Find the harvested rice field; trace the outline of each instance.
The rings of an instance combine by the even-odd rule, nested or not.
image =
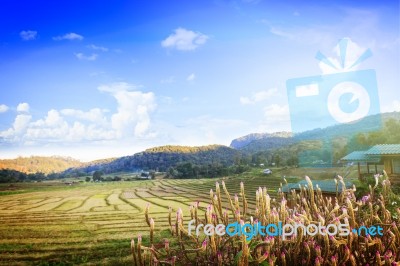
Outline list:
[[[196,180],[165,180],[80,184],[72,186],[66,186],[62,183],[33,191],[18,186],[12,192],[3,194],[0,198],[0,265],[71,265],[76,264],[99,265],[129,265],[131,261],[129,246],[131,238],[142,233],[145,243],[148,228],[144,218],[144,209],[150,203],[150,213],[157,224],[157,237],[168,236],[168,208],[172,207],[175,211],[180,207],[188,217],[189,205],[197,201],[204,201],[208,202],[210,189],[215,186],[216,179],[200,179]],[[240,179],[235,178],[225,180],[228,187],[233,193],[238,192]],[[254,191],[259,185],[266,186],[265,180],[253,180],[246,188]],[[270,188],[276,188],[276,181]]]
[[[150,203],[150,215],[155,221],[157,230],[155,236],[158,240],[169,236],[168,221],[168,211],[170,207],[175,211],[181,208],[186,218],[189,219],[189,206],[195,202],[200,201],[200,208],[204,211],[209,201],[210,189],[215,189],[215,182],[222,179],[190,179],[182,180],[160,179],[162,180],[128,181],[101,183],[84,183],[68,186],[60,182],[56,183],[34,183],[16,184],[11,188],[7,185],[0,186],[0,265],[131,265],[130,244],[130,239],[142,234],[144,245],[148,240],[148,227],[145,221],[144,212],[146,206]],[[243,175],[236,177],[225,178],[226,187],[232,195],[239,192],[240,182],[244,180],[250,212],[254,211],[255,197],[255,192],[258,187],[267,187],[270,195],[275,197],[277,189],[282,181],[281,174],[276,174],[269,176],[255,175],[255,177]]]

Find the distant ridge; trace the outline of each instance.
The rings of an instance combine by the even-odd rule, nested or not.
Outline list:
[[[67,170],[66,173],[75,171],[76,172],[90,173],[97,170],[103,171],[105,173],[109,173],[125,171],[150,170],[166,171],[170,167],[174,167],[181,163],[189,162],[197,166],[218,164],[225,166],[230,166],[234,164],[234,160],[240,153],[240,152],[232,148],[223,145],[191,146],[178,146],[168,145],[166,146],[154,147],[130,156],[126,156],[117,158],[104,163],[88,163],[80,167]]]
[[[4,159],[0,160],[0,169],[10,169],[29,174],[39,172],[47,174],[60,172],[73,167],[79,167],[84,164],[80,161],[70,157],[54,156],[47,157],[43,156],[32,156],[30,157],[19,157],[15,159]]]
[[[293,133],[289,132],[281,131],[283,132],[267,133],[253,133],[240,137],[231,141],[230,147],[237,149],[239,149],[247,145],[252,142],[257,140],[274,139],[282,139],[291,138]]]
[[[355,126],[351,124],[343,124],[324,128],[320,128],[300,133],[294,136],[289,132],[263,133],[254,133],[232,140],[230,147],[222,145],[211,145],[194,147],[190,146],[167,145],[153,148],[128,156],[104,159],[84,163],[69,157],[54,156],[48,157],[40,156],[22,157],[0,160],[0,169],[9,169],[27,173],[41,172],[46,174],[62,172],[67,173],[90,173],[96,170],[100,170],[106,173],[140,170],[155,170],[164,171],[183,163],[189,162],[195,165],[218,165],[231,166],[238,160],[252,160],[252,156],[258,153],[264,153],[264,157],[272,160],[273,155],[278,154],[285,159],[290,158],[301,150],[305,150],[315,146],[314,150],[320,149],[316,142],[329,138],[341,138],[339,145],[340,153],[345,153],[349,146],[351,137],[360,132],[365,132],[374,127],[382,120],[382,128],[389,119],[400,121],[400,112],[390,112],[366,117]],[[400,140],[399,130],[391,134],[392,139]],[[378,143],[389,143],[384,139]],[[315,154],[316,158],[321,154]]]
[[[223,145],[212,144],[214,145],[200,146],[190,146],[172,145],[168,145],[150,148],[145,150],[144,152],[151,153],[161,153],[159,152],[166,153],[192,153],[208,151],[214,150],[220,148],[227,147]]]
[[[342,137],[347,139],[356,134],[362,132],[367,132],[377,128],[380,124],[383,128],[387,120],[391,119],[400,120],[400,112],[391,112],[387,113],[379,114],[368,116],[359,121],[355,124],[350,123],[348,124],[340,124],[324,128],[318,128],[293,135],[289,132],[265,133],[252,133],[242,137],[233,140],[230,146],[236,149],[250,153],[285,147],[298,142],[308,140],[322,140],[331,138]]]

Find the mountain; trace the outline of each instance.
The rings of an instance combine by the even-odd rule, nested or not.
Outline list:
[[[41,172],[46,174],[61,172],[65,174],[84,175],[99,170],[108,173],[141,170],[151,170],[166,171],[181,166],[186,163],[190,163],[194,169],[201,168],[206,170],[227,167],[240,163],[244,165],[249,164],[274,163],[278,165],[297,165],[300,159],[305,158],[307,163],[319,160],[326,162],[335,162],[350,151],[362,149],[375,144],[400,143],[400,112],[392,112],[367,117],[356,123],[337,125],[325,128],[320,128],[300,133],[293,136],[288,132],[266,133],[254,133],[232,140],[230,147],[219,145],[212,145],[195,147],[185,146],[174,146],[170,145],[151,148],[133,155],[116,158],[103,159],[86,163],[70,158],[54,156],[50,157],[35,156],[4,160],[0,160],[0,169],[6,169],[18,171],[24,173],[32,173]]]
[[[284,138],[272,137],[267,134],[251,134],[233,141],[237,145],[239,140],[240,145],[249,142],[239,148],[243,155],[254,164],[267,164],[274,163],[277,165],[300,165],[305,166],[319,162],[325,164],[335,164],[345,155],[355,150],[364,150],[371,146],[378,144],[396,144],[400,143],[400,112],[393,112],[369,116],[359,121],[348,124],[342,124],[324,128],[320,128],[300,133],[293,136]],[[248,142],[253,136],[257,136],[252,141]]]
[[[240,149],[254,141],[261,140],[270,140],[272,146],[274,146],[273,143],[276,142],[285,142],[285,140],[290,138],[292,137],[292,133],[288,132],[278,132],[274,133],[252,133],[242,137],[232,140],[230,147],[237,149]]]
[[[97,163],[89,163],[81,167],[69,169],[64,173],[90,173],[94,171],[101,171],[105,173],[110,173],[126,171],[147,170],[167,171],[170,167],[174,167],[182,163],[191,163],[198,166],[216,165],[229,166],[233,165],[235,158],[239,156],[240,152],[232,148],[221,145],[212,145],[195,147],[185,146],[173,146],[169,145],[167,146],[155,147],[130,156],[126,156],[114,159],[107,162]]]
[[[53,156],[49,157],[37,156],[32,156],[30,157],[19,157],[15,159],[6,159],[0,160],[0,169],[6,169],[15,170],[24,173],[30,174],[39,172],[47,174],[53,173],[60,172],[72,167],[78,167],[83,165],[83,163],[75,159],[68,157]]]
[[[235,139],[231,142],[230,146],[236,149],[249,153],[254,153],[267,150],[283,148],[290,145],[304,141],[313,140],[317,140],[321,141],[342,138],[349,139],[360,133],[365,133],[382,129],[389,120],[392,119],[400,121],[400,112],[392,112],[390,113],[386,113],[368,116],[355,123],[341,124],[336,125],[325,128],[319,128],[303,132],[293,135],[287,132],[279,132],[270,134],[268,133],[254,133]]]

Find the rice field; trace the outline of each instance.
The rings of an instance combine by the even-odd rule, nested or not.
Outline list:
[[[23,191],[19,188],[9,193],[0,194],[0,265],[74,265],[78,264],[89,265],[131,265],[130,244],[130,239],[142,233],[145,244],[149,230],[144,217],[144,210],[150,203],[150,214],[155,220],[157,231],[155,237],[159,239],[169,236],[168,225],[168,210],[171,206],[175,212],[180,207],[185,216],[189,216],[189,205],[197,201],[204,202],[201,206],[203,211],[209,201],[210,189],[215,187],[215,182],[220,179],[188,179],[184,180],[163,179],[155,180],[101,183],[90,183],[67,186],[62,183],[41,189]],[[267,187],[270,195],[274,196],[282,179],[280,173],[269,176],[257,175],[243,175],[236,177],[224,178],[227,187],[232,195],[239,192],[239,183],[244,180],[246,189],[251,197],[259,186]],[[253,212],[255,198],[248,198],[249,208]]]

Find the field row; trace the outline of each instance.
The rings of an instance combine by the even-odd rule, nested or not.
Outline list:
[[[110,257],[118,258],[124,261],[129,261],[129,245],[130,239],[140,234],[147,235],[148,229],[144,216],[144,210],[150,203],[150,215],[155,221],[158,238],[168,237],[168,212],[170,207],[174,210],[182,209],[186,219],[189,219],[189,206],[198,201],[203,203],[199,206],[204,211],[209,201],[210,190],[215,188],[215,179],[201,179],[197,180],[159,180],[153,181],[123,182],[116,184],[95,184],[85,185],[71,189],[64,189],[8,195],[0,197],[0,265],[36,264],[46,261],[62,261],[74,264],[97,261],[102,264]],[[246,181],[246,191],[255,191],[260,186],[268,186],[266,180],[255,179]],[[234,194],[239,192],[240,180],[232,178],[225,181],[228,189]],[[254,198],[250,197],[249,202],[250,212],[254,206]],[[271,192],[276,193],[277,184],[271,186]],[[108,261],[109,265],[116,262]]]

